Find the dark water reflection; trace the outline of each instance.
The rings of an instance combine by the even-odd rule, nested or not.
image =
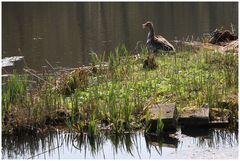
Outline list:
[[[148,20],[153,21],[156,32],[161,34],[169,40],[180,39],[193,35],[195,38],[222,26],[229,30],[232,23],[237,30],[238,18],[238,2],[232,2],[228,3],[224,2],[198,3],[200,2],[185,3],[181,2],[175,3],[164,2],[146,3],[86,3],[22,3],[2,2],[2,56],[24,55],[28,64],[31,68],[40,69],[42,65],[46,65],[45,59],[54,64],[59,61],[61,66],[73,67],[82,64],[88,64],[90,59],[88,52],[93,51],[97,52],[111,51],[120,43],[126,44],[127,48],[131,50],[135,47],[137,42],[141,41],[145,43],[147,33],[142,28],[141,24]]]
[[[39,137],[34,136],[16,137],[7,137],[3,136],[2,141],[2,159],[156,159],[163,158],[168,159],[173,158],[179,158],[183,159],[188,158],[200,158],[209,159],[213,158],[228,159],[226,158],[236,159],[238,154],[238,133],[222,129],[210,129],[207,136],[192,137],[181,134],[181,131],[166,137],[161,137],[145,135],[141,132],[132,133],[132,134],[117,135],[102,133],[93,138],[86,135],[81,135],[73,133],[59,132],[52,132],[45,136]]]

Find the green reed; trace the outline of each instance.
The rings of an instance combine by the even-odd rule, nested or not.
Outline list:
[[[154,70],[144,70],[142,66],[143,61],[148,55],[147,49],[143,48],[137,59],[128,51],[124,45],[119,45],[113,52],[101,54],[91,53],[93,61],[91,65],[100,67],[89,76],[79,78],[75,75],[73,80],[79,84],[80,88],[71,87],[71,92],[66,95],[60,93],[49,84],[43,84],[39,89],[27,92],[27,83],[15,75],[9,79],[7,86],[3,88],[2,97],[2,103],[3,107],[2,112],[3,118],[13,105],[17,107],[28,107],[28,113],[26,117],[37,118],[43,122],[48,114],[59,109],[66,109],[72,111],[66,119],[67,126],[80,132],[85,132],[95,135],[98,130],[98,125],[102,120],[107,120],[111,126],[111,130],[116,133],[120,133],[126,131],[131,131],[135,126],[142,127],[141,117],[144,106],[149,97],[156,96],[156,102],[165,103],[176,102],[178,109],[194,106],[199,107],[207,102],[211,108],[217,107],[219,101],[226,100],[229,96],[236,97],[237,95],[238,79],[237,75],[238,71],[238,63],[237,57],[231,53],[225,54],[209,51],[199,51],[195,53],[187,51],[181,51],[174,54],[157,54],[156,57],[158,68]],[[145,124],[145,131],[149,126],[150,116],[146,113]],[[160,117],[157,124],[159,133],[163,127]],[[49,78],[47,81],[54,84],[56,78]],[[108,68],[103,67],[108,63]]]

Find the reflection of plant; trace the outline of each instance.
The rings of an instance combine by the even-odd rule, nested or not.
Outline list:
[[[151,135],[145,134],[146,147],[149,153],[151,154],[151,152],[153,149],[157,151],[157,154],[158,152],[161,157],[162,153],[162,146],[164,139],[164,135]]]
[[[71,145],[71,144],[69,144],[71,141],[70,141],[72,138],[72,143],[74,147],[82,152],[84,150],[90,150],[93,157],[103,150],[104,143],[108,140],[110,140],[112,145],[113,146],[115,150],[114,152],[118,153],[118,152],[120,149],[125,151],[132,155],[133,157],[132,149],[133,151],[134,141],[133,139],[136,134],[129,134],[131,133],[125,134],[115,134],[101,133],[97,134],[99,135],[94,135],[94,136],[86,134],[82,134],[73,136],[74,137],[68,138],[71,139],[67,141],[69,142],[67,145]],[[87,149],[88,146],[91,149]],[[136,141],[135,144],[138,144]]]
[[[211,129],[207,138],[205,137],[199,137],[196,139],[195,140],[197,141],[197,145],[200,147],[208,145],[208,147],[215,148],[219,146],[219,143],[226,145],[233,146],[237,144],[238,144],[238,136],[237,131],[233,131],[226,129]]]
[[[94,114],[90,116],[90,119],[88,127],[88,135],[92,137],[92,136],[96,135],[96,130],[97,126],[96,128],[96,122]]]
[[[56,152],[70,150],[70,152],[72,148],[78,149],[80,153],[84,155],[86,160],[86,153],[90,152],[91,156],[95,158],[96,156],[104,154],[104,150],[106,146],[109,146],[109,141],[114,148],[114,153],[122,152],[126,152],[130,154],[135,158],[139,157],[141,160],[141,156],[140,152],[147,150],[150,155],[152,151],[156,151],[161,157],[162,153],[162,146],[164,142],[167,138],[165,136],[149,135],[137,132],[136,133],[118,134],[100,133],[92,137],[87,134],[80,133],[67,133],[59,131],[61,132],[50,132],[46,135],[39,135],[35,136],[29,135],[26,138],[26,135],[20,136],[7,136],[3,135],[2,140],[2,156],[4,160],[6,156],[9,159],[36,159],[40,155],[45,155],[51,157],[55,157],[58,153]],[[192,138],[196,144],[200,147],[217,147],[221,144],[225,145],[234,146],[238,145],[238,135],[236,131],[231,131],[224,129],[214,129],[209,131],[209,137],[200,137]],[[145,138],[145,143],[141,141],[144,136]],[[146,144],[146,149],[144,148],[144,144]],[[109,151],[105,154],[110,153]],[[61,154],[61,156],[65,154]]]
[[[162,122],[161,115],[161,111],[159,111],[157,122],[157,128],[156,132],[157,134],[161,134],[163,130],[164,126],[164,123]]]
[[[150,122],[150,114],[148,110],[145,116],[145,132],[149,132],[151,123]]]
[[[46,135],[30,135],[26,136],[24,133],[24,135],[12,136],[3,136],[2,139],[2,157],[6,156],[10,159],[34,159],[39,156],[39,154],[45,155],[48,154],[50,156],[56,153],[53,151],[58,149],[62,146],[64,141],[63,134],[59,134],[58,132],[50,132]],[[12,142],[11,143],[11,144],[8,143]]]

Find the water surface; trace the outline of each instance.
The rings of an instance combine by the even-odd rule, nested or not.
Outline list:
[[[99,53],[112,51],[118,44],[125,43],[129,51],[134,49],[138,40],[145,44],[147,31],[142,29],[142,23],[151,20],[154,24],[156,33],[161,34],[170,41],[177,39],[186,39],[187,37],[196,39],[204,34],[212,31],[217,28],[224,27],[231,30],[232,23],[237,31],[238,17],[238,2],[213,2],[209,3],[197,2],[189,3],[177,2],[173,3],[167,2],[143,3],[76,3],[36,3],[2,2],[2,56],[24,55],[27,63],[29,67],[40,70],[43,65],[47,65],[46,59],[53,65],[57,64],[66,67],[76,67],[83,64],[88,64],[90,60],[89,54],[90,50]]]
[[[109,134],[101,134],[94,138],[92,138],[86,135],[82,135],[58,131],[59,132],[52,132],[45,136],[39,137],[32,136],[18,137],[17,136],[11,137],[7,137],[3,136],[2,141],[2,159],[238,159],[238,133],[235,131],[231,131],[224,129],[208,129],[197,131],[194,133],[188,131],[184,132],[179,129],[176,133],[166,137],[161,137],[145,135],[143,132],[138,132],[130,134],[119,135]]]

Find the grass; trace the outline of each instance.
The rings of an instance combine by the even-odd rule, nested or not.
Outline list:
[[[47,118],[50,114],[62,109],[71,111],[66,114],[66,123],[69,128],[82,132],[86,132],[92,135],[96,135],[101,129],[102,122],[108,125],[110,130],[114,133],[121,133],[127,131],[131,131],[140,127],[148,127],[149,120],[142,122],[143,109],[150,98],[154,97],[155,102],[168,103],[175,102],[179,111],[188,107],[199,107],[205,103],[208,103],[210,108],[218,108],[219,102],[224,101],[237,103],[238,83],[238,60],[237,56],[231,53],[224,54],[216,52],[204,50],[192,52],[183,50],[173,54],[159,53],[156,57],[156,61],[158,68],[154,70],[147,70],[143,69],[143,62],[149,54],[144,47],[138,58],[133,57],[124,45],[120,45],[112,52],[108,54],[101,54],[91,53],[93,60],[92,64],[94,68],[88,69],[79,69],[65,76],[56,87],[50,85],[60,81],[56,78],[50,76],[47,81],[51,83],[41,85],[41,88],[31,91],[27,89],[28,84],[23,81],[29,78],[22,79],[15,74],[9,80],[7,86],[3,88],[2,95],[2,107],[3,128],[11,129],[10,123],[16,122],[10,114],[21,108],[27,109],[27,112],[23,113],[23,118],[31,118],[29,121],[36,119],[33,124],[41,125],[45,125]],[[160,132],[163,127],[159,116],[158,131]],[[237,113],[233,118],[237,121]],[[232,110],[237,111],[235,105]],[[108,63],[108,68],[103,67]],[[95,69],[95,65],[99,67]],[[11,122],[8,121],[12,118]]]

